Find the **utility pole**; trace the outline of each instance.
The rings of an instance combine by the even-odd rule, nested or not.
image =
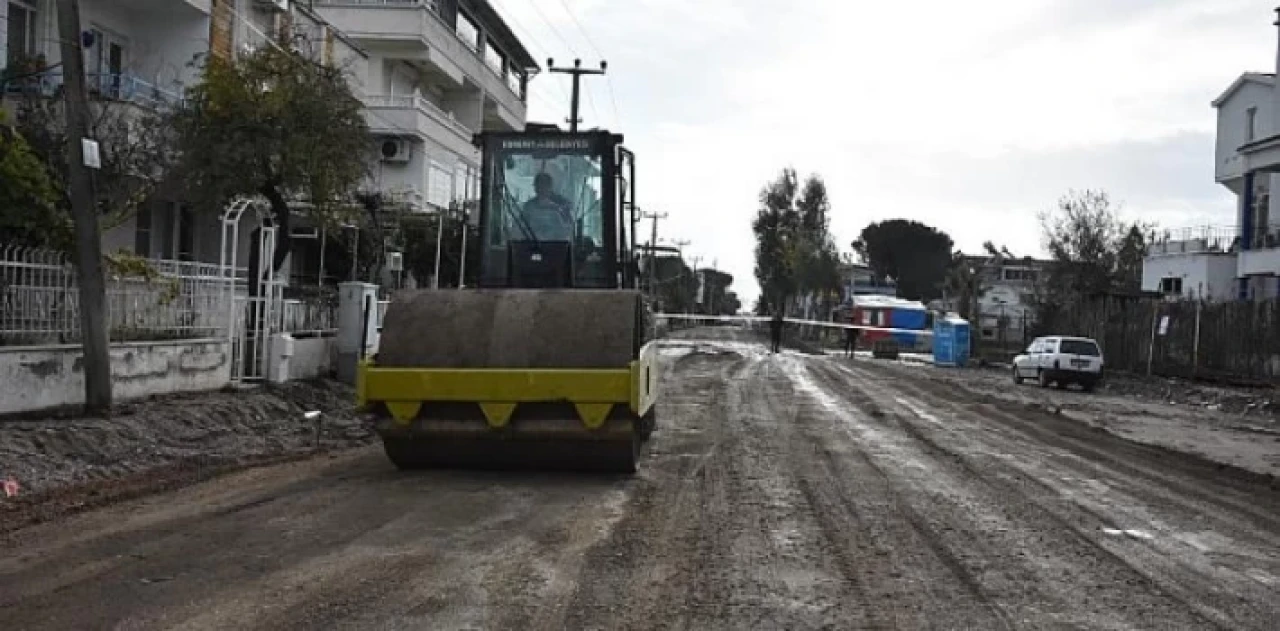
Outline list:
[[[691,241],[686,239],[677,239],[672,242],[678,250],[679,263],[678,270],[678,277],[677,286],[681,300],[684,303],[686,315],[688,312],[688,303],[685,299],[687,285],[683,278],[683,271],[685,267],[683,256],[683,247],[690,245]]]
[[[554,58],[549,58],[547,63],[549,72],[572,75],[571,116],[569,120],[571,132],[576,132],[580,121],[579,114],[580,80],[582,75],[605,75],[607,68],[607,62],[602,60],[599,69],[585,69],[581,67],[581,59],[575,59],[573,68],[554,68]]]
[[[85,411],[93,415],[106,415],[110,413],[112,398],[105,291],[98,212],[95,204],[90,169],[98,166],[97,143],[88,138],[88,106],[85,82],[81,27],[78,0],[58,0],[56,6],[64,82],[68,159],[68,190],[74,223],[79,292],[79,306],[84,357],[85,395]]]
[[[651,213],[642,211],[640,215],[642,219],[652,219],[652,228],[650,245],[649,250],[649,268],[648,272],[649,280],[649,292],[651,298],[656,298],[656,258],[657,236],[658,220],[667,218],[667,213]]]

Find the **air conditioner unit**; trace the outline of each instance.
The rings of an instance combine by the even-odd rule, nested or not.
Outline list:
[[[402,138],[385,138],[381,143],[379,151],[382,161],[387,162],[409,162],[411,158],[411,144]]]
[[[388,252],[386,255],[386,270],[393,272],[399,272],[403,271],[403,253],[399,252]]]
[[[320,236],[320,229],[317,227],[295,227],[290,229],[290,238],[295,239],[318,239]]]
[[[254,4],[257,6],[269,8],[279,11],[289,11],[289,0],[254,0]]]

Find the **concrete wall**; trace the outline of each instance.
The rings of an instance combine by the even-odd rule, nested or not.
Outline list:
[[[114,343],[110,350],[113,390],[116,400],[136,399],[159,394],[216,390],[230,383],[231,369],[230,346],[226,340],[188,340],[175,342]],[[28,412],[83,403],[83,355],[80,346],[70,346],[0,348],[0,414]]]
[[[1221,301],[1234,299],[1236,294],[1236,256],[1231,254],[1200,253],[1196,254],[1153,256],[1144,260],[1143,268],[1142,289],[1146,291],[1159,291],[1162,278],[1182,278],[1183,296],[1190,297],[1201,297]]]
[[[294,338],[294,355],[290,358],[288,376],[290,380],[306,380],[328,375],[334,369],[336,354],[336,337],[316,337],[314,338]]]
[[[1262,139],[1276,132],[1273,122],[1272,87],[1249,81],[1242,86],[1218,108],[1215,160],[1217,181],[1221,182],[1243,176],[1243,159],[1237,152],[1238,148],[1247,142],[1247,110],[1251,107],[1257,107],[1254,131],[1254,139]]]
[[[1240,252],[1239,264],[1237,275],[1242,277],[1252,275],[1280,274],[1280,249],[1271,249],[1251,250]]]

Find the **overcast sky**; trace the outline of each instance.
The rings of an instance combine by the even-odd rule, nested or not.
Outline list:
[[[1050,208],[1068,189],[1104,188],[1130,216],[1151,219],[1166,227],[1234,223],[1234,199],[1213,180],[1214,99],[1243,71],[1274,71],[1276,39],[1274,0],[921,0],[902,2],[873,0],[491,0],[540,62],[553,55],[560,66],[579,55],[587,66],[607,58],[609,79],[585,79],[584,123],[623,132],[638,158],[639,205],[670,214],[659,226],[660,240],[688,239],[688,250],[732,274],[747,307],[756,296],[750,226],[760,188],[786,166],[825,177],[833,206],[833,231],[843,251],[868,222],[903,216],[946,231],[965,251],[976,251],[988,238],[1020,255],[1042,253],[1036,212]],[[529,120],[561,122],[568,116],[569,79],[546,73],[533,80]]]

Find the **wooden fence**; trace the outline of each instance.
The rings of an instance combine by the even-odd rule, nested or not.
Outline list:
[[[1057,313],[1042,331],[1046,333],[1092,337],[1102,345],[1108,368],[1139,373],[1248,383],[1280,381],[1280,301],[1234,302],[1171,301],[1149,298],[1109,297],[1074,302]]]

